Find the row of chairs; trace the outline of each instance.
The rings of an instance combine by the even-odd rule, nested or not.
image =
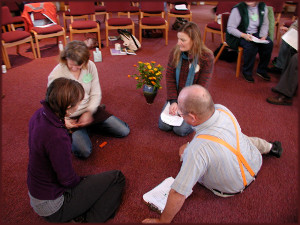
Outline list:
[[[135,34],[134,23],[130,16],[134,15],[138,15],[139,21],[139,41],[142,42],[142,30],[147,29],[160,29],[164,30],[164,35],[166,46],[168,43],[168,31],[170,19],[172,17],[183,17],[192,20],[192,14],[190,10],[190,2],[186,1],[180,1],[185,3],[188,9],[183,11],[181,10],[177,10],[174,8],[175,0],[170,2],[170,9],[168,12],[168,20],[165,20],[165,14],[164,3],[163,1],[155,2],[150,1],[148,2],[141,1],[138,6],[132,4],[128,1],[108,1],[103,4],[95,6],[90,2],[68,2],[68,6],[66,11],[63,14],[64,27],[67,29],[67,19],[70,19],[72,24],[74,18],[82,18],[88,14],[93,16],[100,15],[105,15],[104,19],[105,23],[106,39],[106,45],[109,46],[108,34],[109,30],[126,29],[132,30],[132,33]],[[72,32],[73,26],[69,25],[70,34],[70,38]],[[78,13],[80,9],[81,13]]]
[[[135,35],[135,25],[131,17],[133,15],[138,15],[139,19],[139,41],[142,42],[142,30],[147,29],[160,29],[164,30],[165,45],[168,45],[168,35],[169,23],[165,19],[164,2],[141,2],[139,6],[130,5],[130,2],[121,2],[111,1],[105,2],[105,5],[96,5],[90,1],[69,1],[66,10],[63,14],[64,27],[66,24],[65,20],[71,19],[69,26],[70,38],[71,42],[75,33],[97,33],[98,47],[101,48],[101,42],[100,25],[96,20],[96,15],[105,15],[106,45],[107,47],[109,44],[108,34],[109,30],[126,29],[130,29]],[[15,30],[15,17],[12,17],[7,6],[2,6],[2,29],[4,33],[2,35],[2,51],[4,62],[9,69],[11,67],[6,49],[13,46],[17,46],[17,53],[19,50],[18,45],[25,43],[30,42],[35,59],[36,55],[33,42],[36,42],[37,57],[41,59],[39,40],[46,38],[56,37],[58,45],[58,37],[62,36],[64,44],[66,44],[66,28],[59,25],[59,19],[56,13],[56,8],[54,4],[50,2],[44,2],[42,3],[35,3],[25,4],[22,16],[25,23],[25,31]],[[184,11],[175,10],[173,2],[171,2],[168,19],[171,17],[187,17],[191,22],[192,18],[190,8],[190,3],[186,3],[188,10]],[[41,21],[47,19],[49,16],[56,25],[41,27],[34,26],[34,21]],[[105,9],[105,13],[99,14],[99,7]],[[5,31],[6,27],[8,27],[8,31]]]

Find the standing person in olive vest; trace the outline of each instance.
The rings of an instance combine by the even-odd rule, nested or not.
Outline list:
[[[247,2],[242,2],[233,7],[228,20],[226,35],[226,41],[230,47],[237,49],[240,45],[244,50],[243,54],[244,62],[242,70],[243,76],[247,81],[253,83],[254,79],[252,75],[253,70],[257,52],[259,55],[259,63],[257,67],[256,74],[263,79],[270,82],[270,77],[267,73],[267,68],[270,60],[273,47],[273,43],[268,36],[269,26],[268,14],[268,10],[266,4],[262,2],[250,1],[245,1]],[[266,42],[266,39],[268,43],[260,43],[262,42]]]

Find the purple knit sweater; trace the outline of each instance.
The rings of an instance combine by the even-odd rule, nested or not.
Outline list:
[[[41,101],[43,107],[36,111],[29,121],[29,159],[27,179],[27,183],[30,194],[34,197],[41,200],[53,200],[61,196],[66,189],[76,186],[80,181],[80,177],[75,172],[72,165],[71,144],[71,138],[66,129],[63,121],[59,119],[57,115],[53,112],[45,102]]]

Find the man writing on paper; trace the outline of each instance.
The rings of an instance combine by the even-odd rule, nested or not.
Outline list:
[[[192,192],[192,188],[198,182],[210,190],[215,194],[222,197],[229,197],[242,192],[245,188],[253,182],[262,164],[262,158],[261,154],[265,154],[269,153],[279,158],[282,153],[281,143],[277,141],[272,144],[262,139],[254,137],[248,137],[241,132],[241,129],[234,115],[224,106],[218,104],[214,104],[210,94],[205,88],[199,85],[194,85],[183,88],[178,98],[178,112],[188,124],[192,125],[196,133],[191,142],[180,147],[179,154],[184,159],[180,170],[171,187],[166,205],[159,219],[149,218],[144,220],[143,223],[170,223],[174,217],[180,210],[187,196]]]

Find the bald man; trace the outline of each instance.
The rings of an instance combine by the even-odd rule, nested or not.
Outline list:
[[[205,88],[199,85],[193,85],[184,88],[180,93],[178,99],[178,113],[186,122],[192,126],[196,133],[191,142],[180,147],[179,154],[183,160],[181,168],[170,190],[166,206],[159,219],[151,218],[145,219],[143,223],[170,223],[181,208],[187,198],[192,192],[194,185],[198,182],[210,190],[215,194],[222,197],[230,197],[242,192],[247,186],[253,182],[262,164],[262,154],[271,154],[279,158],[282,153],[281,143],[277,141],[272,144],[262,139],[254,137],[248,137],[241,132],[241,129],[234,115],[224,106],[214,103],[210,94]]]

